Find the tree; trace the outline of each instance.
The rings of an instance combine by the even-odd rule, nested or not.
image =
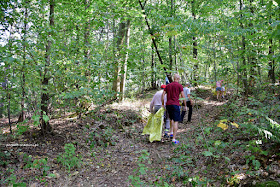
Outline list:
[[[49,110],[48,108],[50,96],[49,92],[47,88],[49,83],[50,77],[51,79],[49,69],[51,61],[51,51],[52,43],[51,38],[48,38],[46,46],[45,61],[45,65],[42,77],[42,89],[43,87],[41,98],[41,118],[40,122],[41,128],[43,134],[50,132],[52,129],[49,123],[48,118]],[[49,26],[51,31],[49,31],[49,37],[52,37],[53,33],[54,25],[54,8],[55,4],[54,0],[49,0]]]

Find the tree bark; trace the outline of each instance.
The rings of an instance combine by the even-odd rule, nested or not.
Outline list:
[[[114,69],[115,67],[113,78],[114,76],[113,85],[113,91],[117,92],[116,93],[115,97],[118,97],[118,92],[120,92],[120,76],[119,76],[121,68],[120,69],[120,64],[122,57],[121,52],[124,42],[126,31],[126,22],[120,22],[119,25],[119,30],[118,30],[116,46],[117,50],[115,55],[116,57],[114,65]]]
[[[242,78],[244,87],[244,94],[247,98],[249,92],[248,88],[247,75],[247,67],[245,55],[246,45],[245,37],[243,34],[241,40],[242,44],[242,55],[241,59],[242,58],[243,67],[242,76],[243,74]],[[242,0],[239,0],[240,6],[240,16],[241,20],[240,23],[241,29],[245,29],[244,28],[242,21],[243,15],[242,10],[243,4]]]
[[[156,83],[155,82],[156,78],[154,69],[155,67],[154,52],[154,47],[152,43],[151,58],[151,73],[152,71],[151,76],[151,86],[153,89],[156,88]]]
[[[248,57],[248,62],[251,66],[250,67],[250,77],[249,81],[250,85],[250,88],[253,88],[255,85],[255,78],[257,75],[256,66],[257,68],[257,60],[255,56],[256,55],[256,51],[254,47],[254,44],[251,45],[253,45],[252,47],[252,51],[251,49]],[[250,10],[251,14],[254,14],[253,3],[252,5],[253,1],[254,0],[250,0]],[[252,20],[249,24],[249,27],[252,28],[253,28],[253,25]],[[253,35],[255,32],[253,31],[249,34]],[[251,90],[250,91],[251,93]]]
[[[126,47],[126,51],[124,59],[124,63],[122,67],[121,79],[120,86],[120,91],[121,95],[120,96],[120,100],[123,100],[124,99],[125,89],[126,79],[127,71],[127,67],[128,55],[129,57],[128,53],[130,37],[130,20],[127,20],[126,27],[125,41]]]
[[[87,16],[86,16],[87,22],[86,20],[84,31],[84,59],[85,59],[84,63],[86,63],[83,65],[87,66],[89,61],[89,56],[90,52],[89,47],[89,43],[90,27],[90,18],[87,18]],[[85,12],[87,12],[87,10],[89,7],[89,0],[85,0],[84,2],[85,6]],[[86,78],[88,76],[89,76],[90,72],[89,74],[89,69],[87,69],[85,73]]]
[[[48,115],[49,111],[48,109],[49,99],[49,93],[47,88],[49,83],[50,76],[48,75],[49,73],[50,59],[51,51],[51,47],[52,43],[50,39],[49,39],[46,46],[45,65],[43,76],[42,85],[43,88],[41,98],[41,117],[40,121],[41,129],[42,133],[45,134],[51,131],[52,129],[49,123],[49,121],[45,121],[43,117],[44,115]],[[54,23],[54,0],[49,0],[50,4],[49,21],[49,25],[51,29],[53,29]],[[52,37],[52,31],[50,31],[49,34],[50,37]]]
[[[21,122],[25,120],[24,108],[25,98],[25,74],[26,58],[26,43],[27,27],[27,22],[28,10],[26,6],[25,8],[24,17],[24,25],[23,34],[24,32],[23,39],[23,62],[21,71],[22,75],[22,79],[21,86],[22,90],[21,105],[21,113],[18,119],[18,122]],[[27,5],[27,2],[25,2],[26,4],[27,7]]]
[[[271,39],[269,39],[269,44],[270,42],[269,49],[269,69],[270,67],[268,74],[269,77],[272,83],[276,83],[275,72],[275,61],[273,56],[274,56],[273,44],[273,40]]]
[[[198,76],[198,66],[197,57],[198,53],[197,46],[197,37],[195,36],[193,36],[193,59],[195,59],[194,69],[193,73],[194,71],[194,85],[197,86]],[[195,9],[196,8],[195,4],[195,0],[193,0],[192,3],[192,14],[194,22],[196,20],[196,16]]]

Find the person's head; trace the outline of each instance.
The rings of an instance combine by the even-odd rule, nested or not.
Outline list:
[[[161,89],[165,89],[166,87],[166,85],[161,85]]]
[[[190,85],[189,81],[188,83],[187,81],[185,84],[186,87],[189,87]]]
[[[179,82],[180,80],[180,76],[177,74],[174,75],[174,80],[175,82]]]

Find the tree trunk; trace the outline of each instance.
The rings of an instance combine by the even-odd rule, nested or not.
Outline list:
[[[169,65],[169,69],[172,70],[173,63],[172,56],[172,36],[170,36],[169,39],[169,60],[170,64]]]
[[[156,87],[156,72],[154,71],[155,67],[154,51],[154,47],[152,43],[151,48],[152,46],[151,55],[151,73],[152,71],[151,76],[151,86],[154,90]]]
[[[23,39],[23,62],[21,71],[22,73],[22,79],[21,86],[22,90],[21,105],[21,113],[18,119],[18,122],[21,122],[25,120],[24,108],[25,98],[25,72],[26,60],[26,42],[27,26],[27,15],[28,17],[27,9],[28,11],[27,7],[25,7],[24,20],[24,25],[23,34],[24,32]]]
[[[48,74],[49,74],[50,59],[51,51],[51,47],[52,43],[50,39],[49,39],[46,46],[45,65],[43,76],[42,86],[43,88],[41,98],[41,117],[40,121],[41,126],[41,130],[43,134],[50,132],[52,129],[49,123],[49,121],[45,121],[44,119],[44,115],[48,115],[49,111],[48,110],[49,98],[49,94],[48,89],[47,89],[50,77]],[[54,24],[54,0],[50,0],[50,5],[49,24],[50,28],[53,28]],[[52,31],[50,31],[49,34],[50,37],[52,37]]]
[[[120,75],[119,77],[120,71],[120,64],[122,57],[121,52],[125,37],[126,33],[127,33],[126,28],[126,23],[124,22],[120,22],[119,24],[119,28],[117,36],[116,35],[117,39],[116,46],[117,50],[115,55],[116,55],[115,63],[114,64],[114,69],[115,67],[113,78],[114,78],[113,83],[113,91],[117,92],[116,93],[115,95],[116,99],[118,96],[118,92],[120,92]]]
[[[169,39],[169,70],[172,70],[173,66],[173,56],[172,58],[173,53],[172,40],[172,36],[170,36]],[[174,13],[173,10],[173,0],[171,0],[170,16],[172,18]]]
[[[242,58],[243,67],[242,76],[243,74],[242,78],[244,87],[244,95],[247,96],[248,96],[249,90],[248,90],[247,73],[247,67],[245,55],[246,45],[245,41],[245,37],[242,35],[242,55],[241,59]],[[241,21],[240,23],[241,29],[244,29],[243,22],[242,24],[243,13],[241,12],[242,10],[243,4],[242,0],[239,0],[240,5],[240,9],[241,15],[240,13]]]
[[[145,20],[148,27],[148,29],[150,33],[151,36],[153,36],[153,33],[151,29],[148,21],[147,16],[145,12],[145,10],[143,4],[142,5],[141,0],[139,0],[139,5],[140,3],[141,8],[143,11],[143,15],[145,16]],[[163,65],[164,65],[163,61],[160,55],[159,51],[157,47],[156,41],[155,41],[154,37],[151,37],[157,54],[160,62],[162,66]],[[170,83],[173,82],[171,74],[167,72],[166,68],[164,66],[163,68],[165,73],[168,78]]]
[[[124,99],[125,89],[126,79],[127,69],[128,53],[129,46],[130,32],[130,20],[127,20],[126,27],[125,43],[126,45],[126,51],[124,59],[124,63],[122,67],[121,79],[120,86],[120,94],[121,92],[120,100],[123,100]]]
[[[86,15],[87,22],[86,20],[84,31],[84,61],[85,59],[84,63],[86,63],[83,65],[87,66],[89,61],[89,56],[90,52],[89,47],[89,43],[90,27],[90,21],[89,19],[91,18],[87,18],[87,17]],[[85,0],[84,2],[85,6],[85,12],[87,12],[87,10],[89,7],[89,0]],[[88,67],[85,73],[86,78],[88,75],[89,77],[90,72]]]
[[[193,36],[193,58],[195,62],[194,67],[194,71],[193,69],[194,75],[194,85],[197,86],[198,76],[198,66],[197,57],[198,53],[197,48],[197,40],[196,36]],[[195,9],[196,8],[195,4],[195,0],[193,0],[192,3],[192,14],[194,22],[196,20],[196,16]]]
[[[271,39],[269,39],[270,44],[269,47],[269,69],[270,67],[268,74],[269,78],[271,79],[272,83],[275,83],[276,82],[275,75],[275,61],[273,56],[274,56],[273,44],[273,40]]]
[[[250,67],[250,78],[249,82],[250,86],[248,87],[253,88],[255,85],[255,78],[257,75],[257,70],[256,72],[257,66],[257,60],[255,56],[256,55],[256,51],[254,47],[255,47],[253,43],[252,46],[253,44],[252,49],[253,50],[249,50],[250,52],[249,51],[248,61],[251,66]],[[253,3],[252,5],[253,1],[254,0],[250,0],[250,11],[253,15],[254,14]],[[249,27],[252,28],[253,28],[253,24],[252,21],[249,23]],[[249,34],[253,35],[255,32],[253,31]],[[250,91],[251,93],[251,90]]]

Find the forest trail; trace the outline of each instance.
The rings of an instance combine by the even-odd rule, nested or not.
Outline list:
[[[54,136],[41,137],[36,129],[15,139],[6,139],[6,143],[13,143],[24,142],[28,144],[36,144],[39,146],[33,147],[20,147],[20,150],[7,148],[13,155],[26,153],[30,155],[34,158],[48,158],[49,165],[51,166],[50,172],[54,174],[55,178],[44,177],[47,183],[52,186],[128,186],[134,181],[140,180],[145,183],[156,182],[160,180],[166,180],[176,186],[183,186],[182,181],[177,181],[175,177],[170,179],[159,178],[159,176],[165,176],[172,175],[173,170],[171,168],[179,163],[174,163],[175,156],[174,152],[179,147],[185,151],[185,156],[189,164],[185,165],[185,171],[190,177],[201,176],[207,176],[207,178],[214,178],[218,171],[213,167],[212,171],[207,174],[203,173],[209,161],[208,157],[201,157],[201,153],[207,149],[203,145],[199,146],[198,140],[202,141],[203,134],[202,130],[214,122],[219,114],[219,107],[226,102],[217,102],[210,89],[200,89],[200,92],[196,92],[197,96],[205,100],[196,100],[191,123],[180,123],[177,137],[180,142],[180,145],[172,145],[171,141],[149,143],[148,135],[141,135],[143,129],[146,124],[145,117],[149,115],[148,108],[153,95],[156,91],[151,91],[142,95],[142,99],[131,100],[127,100],[121,103],[115,103],[103,109],[98,113],[94,114],[95,118],[89,116],[79,120],[65,118],[63,119],[54,119],[50,121],[54,129]],[[57,159],[58,154],[63,152],[63,146],[67,143],[71,143],[75,145],[77,153],[82,157],[81,159],[83,163],[80,168],[73,170],[69,173],[58,164]],[[23,169],[23,164],[24,158],[20,156],[19,158],[14,157],[14,164],[19,166],[14,175],[20,177],[24,177],[27,184],[35,186],[42,186],[46,183],[35,182],[34,179],[37,174],[33,169]],[[130,181],[128,176],[134,176]],[[219,168],[223,168],[222,162]]]
[[[147,150],[148,155],[142,170],[146,167],[150,168],[147,173],[151,172],[153,175],[138,175],[142,181],[150,182],[154,180],[160,180],[153,176],[163,176],[167,172],[171,172],[166,167],[166,165],[172,165],[171,159],[174,155],[173,151],[179,146],[190,145],[195,145],[196,137],[193,135],[200,132],[202,136],[202,129],[214,122],[219,112],[218,106],[222,106],[225,102],[216,101],[210,90],[205,90],[205,92],[197,93],[200,98],[207,99],[199,101],[197,99],[193,111],[192,123],[186,123],[185,119],[183,123],[179,124],[178,134],[177,138],[181,141],[179,145],[172,145],[171,141],[149,143],[148,135],[141,135],[143,129],[146,124],[146,121],[132,124],[132,126],[127,126],[123,132],[119,132],[116,136],[119,141],[113,147],[106,149],[106,152],[101,151],[102,157],[101,155],[97,156],[97,160],[102,160],[100,168],[95,166],[94,172],[92,172],[88,175],[91,179],[88,184],[93,184],[97,186],[129,186],[128,176],[132,175],[136,175],[139,169],[139,158],[144,159],[143,150]],[[113,104],[112,109],[122,111],[125,117],[131,116],[135,115],[130,111],[142,112],[142,116],[150,115],[148,113],[149,105],[153,95],[157,91],[153,91],[146,94],[144,99],[137,100],[136,102],[124,102],[120,104]],[[191,152],[189,156],[196,160],[196,164],[189,168],[192,176],[201,174],[205,168],[205,163],[208,160],[202,160],[199,155],[204,150],[199,147],[191,147]],[[180,182],[173,179],[173,184],[180,187]],[[76,183],[84,184],[85,180],[80,180]],[[149,165],[148,161],[152,161]]]

